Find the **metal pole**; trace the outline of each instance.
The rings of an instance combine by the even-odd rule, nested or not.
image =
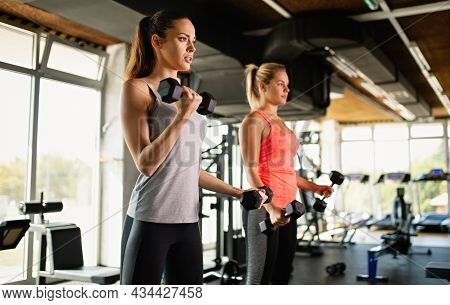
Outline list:
[[[233,208],[234,198],[230,196],[228,199],[228,232],[226,241],[227,247],[227,251],[226,255],[229,259],[233,258],[233,238],[234,228],[233,223],[234,225],[233,218]],[[226,153],[228,157],[228,184],[233,185],[233,142],[234,144],[233,132],[234,130],[231,124],[228,125],[227,144],[227,148]]]
[[[38,123],[39,107],[40,85],[40,76],[38,72],[32,77],[31,97],[30,95],[31,103],[29,117],[29,121],[28,150],[28,154],[26,182],[26,195],[25,197],[27,202],[34,200],[36,195],[36,185],[37,153]],[[34,233],[29,235],[25,249],[26,253],[25,252],[26,261],[23,263],[27,271],[26,281],[32,281],[33,261],[33,246],[35,237]],[[34,53],[35,69],[39,69],[39,54],[40,40],[39,36],[34,36]],[[30,216],[33,224],[38,216],[34,215]],[[41,242],[40,238],[36,238],[36,242]]]
[[[224,244],[222,235],[224,231],[223,228],[224,227],[223,220],[224,211],[223,210],[224,204],[224,200],[222,196],[217,196],[217,205],[216,212],[217,210],[216,221],[217,227],[216,237],[217,235],[216,242],[216,260],[217,258],[216,264],[222,258],[224,251]],[[217,158],[217,177],[222,180],[224,179],[224,155],[220,154]]]

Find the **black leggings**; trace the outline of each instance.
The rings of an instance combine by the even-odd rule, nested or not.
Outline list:
[[[121,257],[122,261],[121,268],[121,284],[130,285],[156,285],[161,284],[162,275],[164,271],[164,283],[172,285],[199,285],[203,284],[203,265],[202,246],[198,223],[182,224],[162,224],[139,221],[127,216],[122,237],[122,242]]]
[[[292,270],[292,265],[295,254],[297,239],[297,226],[296,221],[291,221],[286,225],[277,229],[273,234],[268,237],[260,232],[259,226],[259,222],[263,221],[268,215],[264,208],[259,210],[243,211],[243,222],[246,235],[247,261],[247,271],[246,284],[288,284]]]

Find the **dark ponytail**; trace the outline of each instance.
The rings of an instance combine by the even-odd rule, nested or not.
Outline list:
[[[164,39],[166,36],[167,30],[173,26],[173,21],[180,19],[188,18],[186,15],[173,11],[160,10],[151,16],[148,16],[141,19],[136,28],[134,37],[130,52],[130,57],[126,68],[125,79],[128,80],[134,78],[139,78],[147,76],[152,73],[156,63],[156,57],[151,42],[151,38],[153,34],[157,34],[160,38]]]

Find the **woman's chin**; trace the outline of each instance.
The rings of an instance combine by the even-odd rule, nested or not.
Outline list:
[[[191,64],[184,62],[179,65],[179,69],[177,70],[182,71],[189,71],[191,68]]]

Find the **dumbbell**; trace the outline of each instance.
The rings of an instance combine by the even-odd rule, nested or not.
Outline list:
[[[181,98],[183,91],[182,87],[176,79],[170,78],[166,78],[161,81],[158,88],[158,92],[162,99],[166,103],[173,103],[177,101]],[[197,109],[197,113],[204,115],[210,114],[214,112],[214,109],[217,103],[213,96],[206,92],[200,94],[202,97],[202,101]]]
[[[334,184],[338,185],[341,185],[343,182],[345,178],[346,177],[342,174],[336,171],[331,171],[330,175],[330,179],[332,183],[331,186],[332,188]],[[318,211],[319,212],[324,212],[324,209],[325,211],[327,205],[324,200],[325,198],[325,196],[323,196],[322,199],[316,198],[315,202],[313,206],[314,210]]]
[[[304,204],[296,200],[294,200],[286,206],[285,211],[285,217],[290,217],[292,221],[296,220],[305,214],[306,210]],[[259,223],[260,231],[264,234],[269,236],[270,235],[275,232],[276,228],[272,223],[269,217],[267,219]]]
[[[248,210],[260,209],[262,202],[262,197],[258,190],[251,190],[249,191],[245,191],[242,195],[240,199],[240,202],[245,209]],[[263,190],[268,198],[267,199],[264,203],[265,204],[270,203],[272,199],[273,195],[273,193],[270,188],[266,186],[262,186],[257,189]]]
[[[346,267],[345,263],[341,262],[340,262],[338,263],[337,263],[327,266],[325,270],[331,276],[333,276],[343,274],[346,268]]]

